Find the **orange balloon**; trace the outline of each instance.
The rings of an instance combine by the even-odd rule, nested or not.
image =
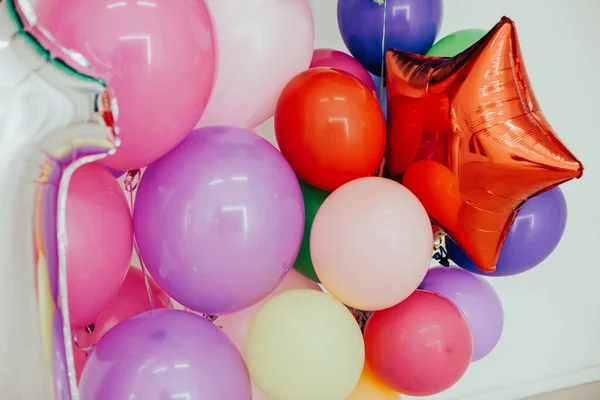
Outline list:
[[[357,79],[346,73],[326,67],[320,67],[307,70],[299,74],[290,81],[281,93],[275,112],[275,132],[279,148],[296,173],[308,183],[326,191],[332,191],[345,183],[358,178],[374,175],[380,165],[385,150],[386,138],[386,127],[384,117],[378,101],[371,91]]]
[[[430,160],[421,160],[410,165],[407,169],[402,180],[402,184],[410,190],[421,202],[427,211],[429,216],[434,222],[441,219],[445,221],[445,227],[450,230],[456,227],[459,211],[462,204],[462,199],[458,182],[450,170],[441,164]],[[429,190],[434,190],[437,196],[429,196]],[[445,201],[437,201],[442,198]]]
[[[419,56],[392,49],[387,54],[388,142],[386,165],[392,177],[409,187],[424,205],[429,215],[462,249],[483,272],[493,272],[505,237],[521,205],[529,198],[582,175],[583,166],[558,138],[545,119],[536,100],[524,67],[514,23],[505,16],[488,34],[470,48],[452,58]]]
[[[362,374],[358,383],[354,390],[346,400],[401,400],[401,395],[385,385],[375,376],[369,367],[365,361],[365,363]]]

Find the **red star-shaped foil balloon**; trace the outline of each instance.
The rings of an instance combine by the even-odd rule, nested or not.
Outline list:
[[[402,182],[420,199],[434,222],[441,226],[478,266],[484,272],[493,272],[504,240],[518,210],[527,199],[583,174],[583,167],[559,139],[546,121],[534,96],[523,63],[514,23],[505,16],[484,38],[454,58],[426,57],[394,50],[387,51],[388,134],[387,168],[392,177]]]

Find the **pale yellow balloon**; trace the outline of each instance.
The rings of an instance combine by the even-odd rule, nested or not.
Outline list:
[[[246,360],[250,375],[253,381],[270,400],[345,400],[358,383],[364,364],[364,344],[361,331],[354,318],[346,307],[327,294],[309,289],[300,289],[285,292],[273,298],[264,304],[253,319],[246,337],[245,352]]]
[[[401,400],[401,395],[385,385],[374,376],[371,370],[365,362],[363,371],[359,381],[350,396],[345,399],[348,400]]]

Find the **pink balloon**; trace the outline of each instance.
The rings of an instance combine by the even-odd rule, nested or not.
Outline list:
[[[68,190],[66,210],[66,248],[67,282],[70,321],[74,329],[83,328],[92,323],[100,314],[117,291],[128,269],[131,257],[133,244],[133,230],[131,216],[127,201],[118,183],[110,172],[101,164],[94,163],[85,165],[77,169],[72,176]]]
[[[350,307],[362,310],[377,310],[391,307],[408,297],[419,285],[427,272],[431,259],[433,246],[432,229],[425,209],[416,197],[406,188],[393,180],[375,177],[368,177],[352,181],[335,190],[320,207],[313,223],[310,240],[310,251],[315,271],[324,287],[337,299]]]
[[[411,396],[430,396],[441,392],[451,387],[463,376],[471,362],[473,351],[473,337],[466,317],[453,303],[444,297],[428,291],[417,290],[404,301],[393,307],[383,310],[374,312],[367,322],[364,332],[366,359],[374,374],[385,384],[396,391]]]
[[[132,266],[126,276],[119,290],[112,298],[106,308],[93,324],[94,330],[84,329],[76,331],[77,339],[77,344],[74,343],[75,368],[77,377],[79,379],[87,358],[86,353],[83,349],[89,348],[93,346],[113,327],[120,322],[135,315],[148,311],[154,308],[169,308],[169,298],[148,275],[148,278],[151,290],[153,303],[150,302],[143,272]]]
[[[262,123],[274,114],[276,102],[283,88],[292,77],[309,67],[314,45],[314,26],[312,14],[308,0],[206,0],[213,16],[218,57],[215,85],[205,112],[196,127],[227,125],[251,129]]]
[[[279,294],[289,290],[300,289],[309,289],[320,290],[318,284],[306,278],[294,270],[290,270],[282,282],[269,296],[258,303],[241,311],[231,314],[220,316],[215,322],[218,326],[222,327],[223,331],[229,336],[242,355],[245,354],[245,341],[248,328],[254,316],[265,302]],[[252,400],[268,400],[254,384],[253,389]]]
[[[126,0],[45,0],[36,3],[37,23],[51,33],[59,44],[83,55],[93,67],[106,77],[108,87],[114,91],[119,107],[118,122],[122,143],[117,153],[104,161],[108,166],[120,170],[129,170],[143,167],[159,158],[178,144],[193,127],[202,115],[207,104],[214,81],[215,71],[215,49],[211,18],[204,1],[190,0],[154,0],[148,1]]]
[[[322,48],[320,49],[315,49],[310,67],[310,68],[319,67],[329,67],[343,71],[352,75],[358,79],[377,96],[377,89],[373,80],[367,70],[354,58],[352,56],[340,51],[326,48]]]

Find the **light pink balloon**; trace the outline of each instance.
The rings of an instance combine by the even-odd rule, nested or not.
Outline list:
[[[129,271],[118,291],[112,298],[107,306],[101,314],[94,322],[94,329],[90,332],[85,329],[76,331],[77,339],[77,343],[73,345],[74,352],[76,376],[79,379],[87,358],[84,349],[93,347],[110,329],[123,320],[152,309],[165,308],[169,308],[169,299],[166,293],[159,288],[152,278],[148,277],[152,295],[152,304],[150,301],[143,272],[135,267],[130,267]]]
[[[377,96],[377,89],[374,82],[369,73],[357,60],[350,55],[338,50],[324,48],[319,49],[315,49],[311,63],[310,68],[321,67],[328,67],[343,71],[354,76],[358,79]]]
[[[133,244],[133,230],[131,216],[127,201],[118,183],[110,172],[101,164],[94,163],[82,166],[74,172],[69,185],[66,210],[66,249],[67,283],[70,321],[74,329],[83,328],[92,323],[99,316],[118,289],[128,269],[131,257]]]
[[[203,113],[208,101],[215,77],[215,49],[211,16],[203,0],[153,0],[149,1],[123,0],[45,0],[36,2],[37,25],[48,31],[62,46],[81,54],[105,79],[116,96],[119,108],[118,119],[122,144],[117,153],[104,162],[119,171],[140,168],[156,160],[177,145],[194,126]],[[76,67],[86,72],[85,68]]]
[[[309,67],[314,45],[314,23],[309,3],[305,0],[206,0],[212,13],[217,46],[217,71],[215,85],[205,112],[197,126],[228,125],[251,129],[259,125],[273,115],[276,103],[282,89],[292,77]]]
[[[279,294],[289,290],[300,289],[309,289],[320,290],[318,284],[306,278],[294,270],[290,270],[284,279],[276,289],[266,298],[254,305],[239,312],[227,315],[219,316],[215,324],[221,327],[226,334],[230,337],[242,355],[245,354],[245,341],[248,328],[254,316],[265,302]],[[268,400],[260,391],[257,387],[253,385],[253,389],[252,400]]]
[[[427,272],[432,256],[433,241],[431,224],[424,208],[417,198],[406,188],[393,180],[375,177],[368,177],[352,181],[340,187],[329,196],[321,206],[314,220],[310,240],[310,250],[315,271],[324,287],[341,302],[351,307],[362,310],[379,310],[393,306],[408,297],[419,285]]]

